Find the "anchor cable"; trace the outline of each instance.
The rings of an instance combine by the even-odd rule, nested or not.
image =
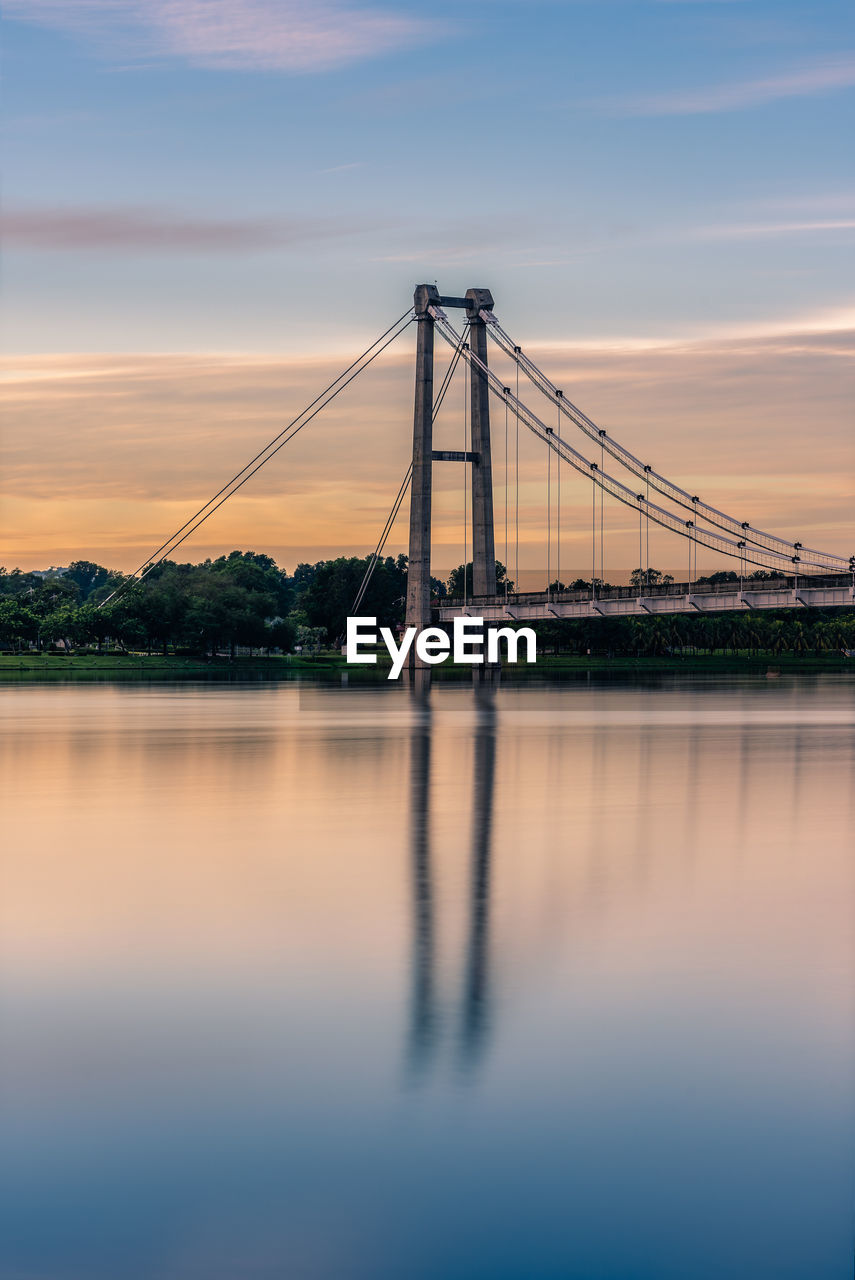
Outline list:
[[[380,538],[367,567],[352,608],[352,615],[356,615],[358,609],[365,595],[376,567],[412,479],[413,465],[411,461],[389,515]],[[432,426],[436,421],[463,348],[465,337],[461,337],[460,342],[446,372],[432,411]]]
[[[324,409],[407,328],[413,319],[408,310],[339,375],[244,467],[168,539],[112,593],[99,605],[99,609],[122,594],[131,586],[144,580],[152,570],[198,529],[218,509]]]

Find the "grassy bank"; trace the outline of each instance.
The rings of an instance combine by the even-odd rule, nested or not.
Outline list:
[[[267,674],[285,676],[290,673],[337,669],[345,665],[342,656],[334,653],[305,658],[295,656],[243,657],[232,660],[222,657],[216,659],[138,654],[44,654],[0,655],[0,678],[18,674],[46,678],[103,674],[112,677],[197,676],[245,674]]]
[[[339,652],[329,652],[310,657],[287,656],[224,658],[212,659],[138,654],[0,655],[0,681],[19,679],[95,678],[102,676],[108,679],[205,678],[282,678],[313,673],[326,676],[346,672],[355,678],[374,679],[387,675],[389,663],[381,659],[376,666],[347,664]],[[855,660],[846,659],[840,653],[761,655],[746,652],[658,656],[539,654],[537,664],[507,669],[508,675],[530,677],[567,672],[624,673],[643,672],[756,673],[778,672],[788,674],[830,671],[855,671]],[[467,675],[473,668],[448,662],[433,667],[435,677]]]

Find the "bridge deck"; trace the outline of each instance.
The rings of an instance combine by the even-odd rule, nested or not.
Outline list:
[[[800,579],[777,579],[752,583],[698,584],[676,583],[646,588],[642,593],[631,587],[610,588],[595,595],[577,591],[526,593],[473,598],[465,604],[462,600],[448,600],[434,606],[434,616],[439,623],[464,614],[495,622],[550,622],[556,619],[641,616],[665,614],[698,614],[786,608],[826,608],[855,607],[855,589],[849,576],[838,575],[831,577]]]

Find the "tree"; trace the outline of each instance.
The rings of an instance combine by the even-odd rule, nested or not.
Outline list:
[[[61,641],[68,649],[85,639],[85,629],[78,609],[74,604],[66,602],[60,605],[41,619],[40,633],[43,640],[55,642]]]
[[[2,597],[0,601],[0,646],[19,649],[21,644],[36,640],[38,635],[39,621],[38,615],[20,599],[13,597]]]
[[[298,625],[296,629],[296,646],[304,653],[312,654],[318,652],[325,637],[325,628]]]
[[[280,570],[273,559],[265,554],[234,550],[227,556],[221,556],[210,565],[211,571],[225,575],[233,584],[253,593],[262,593],[273,598],[275,611],[284,617],[294,605],[294,584],[284,572]]]
[[[54,576],[43,580],[38,578],[38,584],[28,595],[29,604],[42,616],[46,616],[64,605],[74,605],[78,603],[80,589],[76,583],[61,576]]]
[[[548,590],[551,592],[556,592],[568,590],[591,592],[592,588],[592,582],[596,591],[611,590],[613,586],[600,578],[595,577],[591,579],[576,578],[568,587],[557,579],[550,583]]]
[[[286,652],[290,651],[294,646],[296,640],[297,628],[291,617],[284,618],[278,616],[266,621],[265,628],[265,643],[268,648],[278,648]]]
[[[448,596],[452,598],[462,598],[464,594],[464,568],[462,564],[451,570],[448,580]],[[496,582],[495,595],[504,594],[506,583],[506,567],[497,559],[495,563]],[[473,595],[473,564],[470,560],[465,567],[465,594],[470,597]],[[512,593],[515,584],[508,579],[507,584],[507,590]]]
[[[23,572],[18,568],[14,568],[10,573],[5,567],[0,567],[0,596],[18,596],[27,593],[31,593],[42,585],[42,581],[35,573]]]
[[[790,646],[793,652],[802,657],[807,651],[809,647],[808,640],[803,623],[799,620],[793,620],[790,629]]]
[[[86,601],[94,590],[105,585],[111,576],[111,571],[93,562],[85,560],[72,561],[64,575],[64,578],[78,587],[79,594],[78,598],[82,602]]]
[[[636,568],[630,574],[630,585],[637,588],[642,588],[655,585],[665,585],[673,583],[673,576],[655,568]]]
[[[169,641],[179,633],[187,611],[189,601],[186,587],[190,575],[182,575],[177,565],[169,564],[165,570],[145,583],[135,599],[135,615],[145,631],[148,648],[159,647],[163,655],[167,654]]]
[[[329,640],[334,641],[345,634],[347,617],[352,614],[355,601],[371,558],[342,557],[318,563],[310,584],[299,593],[299,608],[305,615],[307,625],[324,629]],[[393,627],[403,621],[407,584],[406,557],[377,559],[367,590],[359,607],[360,616],[376,616],[379,625]]]

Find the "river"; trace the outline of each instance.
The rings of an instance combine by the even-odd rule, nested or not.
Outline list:
[[[22,684],[0,690],[3,858],[2,952],[3,1124],[1,1225],[4,1280],[782,1280],[851,1280],[855,1138],[855,681],[842,677],[673,677],[639,683],[594,680],[506,685],[494,693],[443,682],[419,698],[400,683]]]

